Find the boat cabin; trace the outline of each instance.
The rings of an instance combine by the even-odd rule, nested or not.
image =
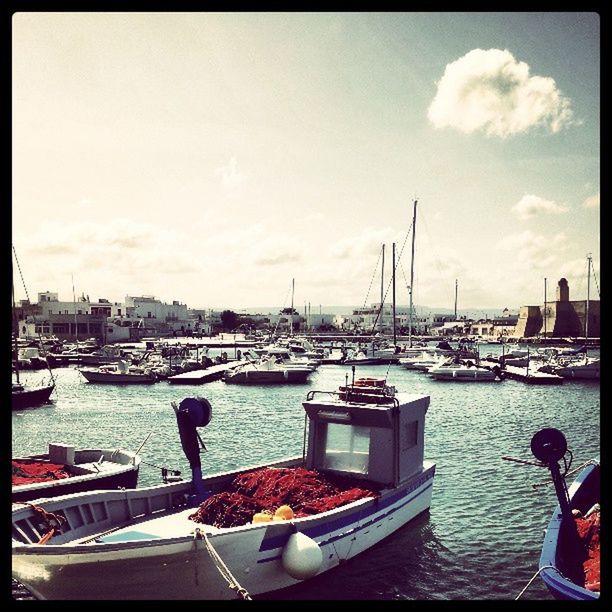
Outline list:
[[[309,418],[306,459],[306,468],[367,481],[383,487],[397,487],[423,469],[425,417],[431,398],[424,395],[398,394],[388,399],[387,403],[343,401],[340,395],[311,391],[303,405]]]

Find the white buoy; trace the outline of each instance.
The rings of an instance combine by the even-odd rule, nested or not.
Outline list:
[[[298,580],[304,580],[315,576],[318,572],[321,566],[323,559],[323,555],[320,547],[314,540],[302,533],[298,532],[291,535],[284,548],[282,554],[282,565],[286,572],[292,577]]]

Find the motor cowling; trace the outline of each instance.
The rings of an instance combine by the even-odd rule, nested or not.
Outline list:
[[[192,470],[196,467],[200,467],[200,439],[197,431],[197,427],[204,427],[210,423],[212,416],[212,407],[209,401],[204,398],[199,397],[195,398],[186,398],[181,401],[176,411],[177,423],[182,447]]]

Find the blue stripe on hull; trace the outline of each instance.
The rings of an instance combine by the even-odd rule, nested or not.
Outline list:
[[[322,546],[338,541],[347,536],[352,535],[377,523],[404,507],[429,490],[433,485],[434,474],[432,470],[421,477],[411,486],[386,498],[379,503],[374,502],[371,510],[363,517],[364,508],[330,522],[326,522],[300,531],[313,539],[330,536],[326,539],[321,539],[318,543]],[[260,552],[283,548],[291,534],[283,535],[264,539],[260,547]],[[400,505],[387,512],[380,514],[381,510],[388,508],[420,487],[429,480],[429,484],[416,494],[410,496]],[[281,559],[281,553],[273,556],[258,560],[257,563],[264,563]],[[331,537],[332,533],[349,525],[353,525],[350,531]],[[367,520],[360,524],[356,524],[358,520]],[[375,518],[367,519],[376,514]]]

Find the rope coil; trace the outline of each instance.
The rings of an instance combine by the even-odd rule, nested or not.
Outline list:
[[[34,511],[40,515],[44,525],[48,528],[47,532],[40,537],[38,544],[44,545],[57,533],[61,531],[61,527],[66,521],[66,517],[49,512],[48,512],[43,508],[34,504],[26,502],[22,502],[25,506],[30,506]]]

